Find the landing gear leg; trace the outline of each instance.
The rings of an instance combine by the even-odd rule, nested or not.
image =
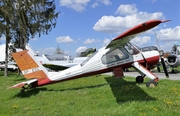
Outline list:
[[[22,89],[21,88],[20,93],[24,93],[25,92],[25,88],[23,86]]]
[[[172,70],[171,73],[175,73],[175,71],[173,67],[172,66]]]
[[[136,79],[136,83],[143,83],[144,81],[144,76],[137,76]]]
[[[156,87],[157,86],[157,82],[154,80],[150,80],[146,83],[146,87]]]
[[[24,93],[25,91],[26,90],[31,87],[29,86],[31,85],[26,85],[28,84],[24,85],[20,91],[20,93]]]

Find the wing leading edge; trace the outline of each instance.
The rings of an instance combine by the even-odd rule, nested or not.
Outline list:
[[[163,20],[165,21],[161,20],[151,20],[146,22],[145,22],[138,25],[126,31],[117,37],[112,40],[108,45],[106,48],[115,48],[121,46],[119,45],[123,45],[131,40],[139,34],[153,28],[154,27],[160,24],[161,23],[167,22],[171,20]]]

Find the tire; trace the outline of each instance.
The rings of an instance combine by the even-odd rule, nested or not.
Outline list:
[[[136,83],[143,83],[144,82],[144,78],[141,76],[137,76],[136,79]]]
[[[156,87],[157,86],[157,82],[154,81],[156,80],[151,80],[146,83],[146,87]]]

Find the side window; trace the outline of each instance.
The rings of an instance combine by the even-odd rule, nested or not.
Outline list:
[[[124,45],[124,47],[129,53],[134,55],[139,53],[139,51],[130,43],[128,43]]]
[[[103,55],[101,59],[103,64],[107,64],[119,61],[125,59],[127,59],[129,57],[125,50],[122,48],[117,48],[109,52],[104,55]]]

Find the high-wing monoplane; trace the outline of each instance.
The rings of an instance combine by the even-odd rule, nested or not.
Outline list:
[[[98,50],[89,57],[83,62],[80,64],[74,66],[62,71],[52,75],[52,74],[48,73],[46,69],[30,54],[28,50],[26,50],[19,52],[13,53],[12,55],[15,61],[16,62],[25,78],[30,79],[32,79],[25,82],[22,82],[11,87],[12,88],[22,88],[22,92],[23,91],[28,88],[33,88],[50,84],[53,84],[59,82],[66,81],[83,77],[88,76],[109,72],[113,72],[114,76],[117,77],[123,77],[123,69],[131,67],[134,67],[141,75],[136,77],[136,82],[141,84],[144,80],[145,75],[151,79],[146,83],[146,87],[150,87],[152,85],[157,85],[158,80],[159,80],[157,76],[153,74],[150,70],[155,65],[159,62],[160,56],[159,50],[143,51],[139,50],[136,46],[129,42],[131,40],[139,34],[152,28],[160,24],[161,23],[167,22],[170,20],[151,20],[146,22],[145,22],[138,25],[126,31],[117,37],[112,40],[107,46],[102,48]],[[165,75],[168,77],[168,74]]]

